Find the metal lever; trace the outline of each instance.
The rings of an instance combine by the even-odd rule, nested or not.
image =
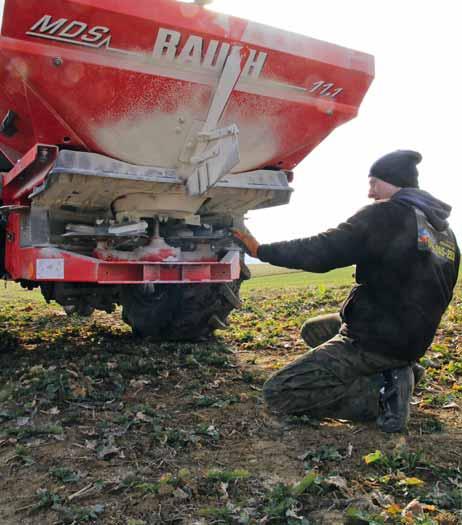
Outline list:
[[[226,62],[215,92],[204,127],[198,135],[196,149],[190,160],[194,168],[186,183],[187,188],[190,195],[202,195],[212,187],[234,167],[240,162],[238,138],[239,129],[236,125],[221,129],[217,129],[217,125],[223,114],[233,91],[243,71],[243,55],[241,46],[234,46]]]

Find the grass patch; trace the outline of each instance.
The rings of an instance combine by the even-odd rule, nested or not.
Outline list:
[[[264,289],[283,289],[288,287],[293,288],[313,286],[318,287],[322,290],[327,286],[331,286],[348,285],[353,283],[353,276],[355,269],[351,267],[339,269],[323,274],[312,273],[275,267],[265,264],[249,265],[253,278],[243,283],[242,290],[245,295],[249,291]]]

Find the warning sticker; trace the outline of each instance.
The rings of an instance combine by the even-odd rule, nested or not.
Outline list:
[[[45,279],[64,279],[64,259],[38,259],[36,262],[36,280]]]

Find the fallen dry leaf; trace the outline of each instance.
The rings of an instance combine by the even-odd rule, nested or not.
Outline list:
[[[444,409],[455,409],[460,410],[460,406],[456,403],[455,402],[452,402],[448,403],[441,407]]]
[[[348,487],[346,479],[340,476],[329,476],[325,481],[328,485],[332,486],[344,492],[348,490]]]
[[[416,516],[422,516],[424,513],[424,509],[422,503],[421,503],[416,499],[414,499],[403,509],[402,514],[404,516],[411,514],[411,515]]]

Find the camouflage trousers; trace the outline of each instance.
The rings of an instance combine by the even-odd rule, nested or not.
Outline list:
[[[340,327],[340,316],[331,315],[316,318],[307,322],[302,329],[302,336],[310,345],[322,341],[318,346],[283,368],[268,379],[263,388],[264,397],[268,407],[272,412],[280,416],[295,415],[306,415],[318,418],[326,417],[359,421],[374,420],[378,415],[380,390],[384,384],[383,370],[408,366],[409,362],[365,351],[356,341],[337,333]]]

